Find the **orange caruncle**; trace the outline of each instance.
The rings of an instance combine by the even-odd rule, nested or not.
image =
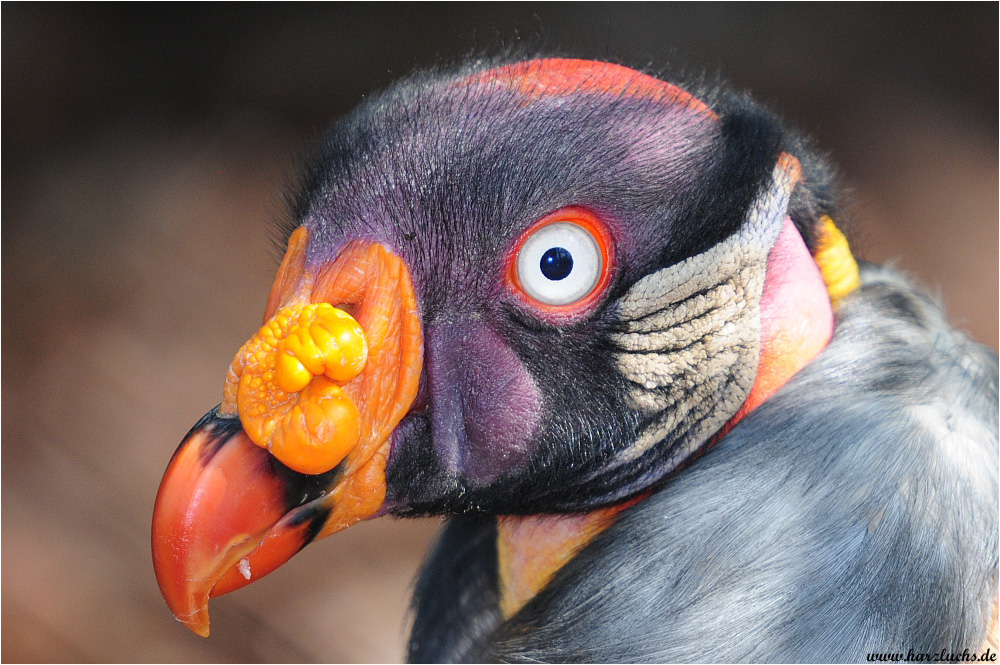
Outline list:
[[[329,471],[354,449],[360,437],[359,412],[340,386],[357,376],[365,366],[368,354],[366,339],[360,326],[351,316],[327,303],[297,303],[279,309],[238,352],[227,383],[235,382],[237,410],[244,429],[254,443],[269,450],[283,464],[300,473],[315,474]]]

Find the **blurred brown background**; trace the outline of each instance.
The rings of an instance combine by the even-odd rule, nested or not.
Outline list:
[[[370,522],[312,546],[267,579],[212,603],[212,638],[197,638],[172,619],[158,593],[150,563],[147,529],[160,473],[184,432],[219,399],[225,370],[235,350],[257,328],[278,257],[269,243],[269,222],[280,208],[279,192],[299,150],[332,119],[408,69],[523,40],[585,56],[618,58],[635,65],[675,63],[722,72],[739,88],[749,89],[829,150],[853,191],[853,239],[860,256],[896,262],[945,299],[953,322],[996,349],[998,333],[997,5],[575,5],[142,5],[2,5],[3,159],[2,659],[6,661],[391,661],[401,659],[408,586],[438,522]]]

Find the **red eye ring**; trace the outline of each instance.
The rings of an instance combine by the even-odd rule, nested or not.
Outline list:
[[[577,206],[571,206],[554,211],[535,222],[521,234],[508,252],[504,274],[507,286],[519,300],[544,318],[550,320],[562,320],[579,318],[592,310],[601,299],[613,275],[614,263],[614,240],[609,229],[602,219],[588,210]],[[590,236],[600,255],[600,271],[594,284],[584,296],[566,304],[549,304],[541,301],[531,295],[521,282],[518,275],[518,257],[527,240],[535,235],[540,229],[554,224],[571,224],[581,228]]]

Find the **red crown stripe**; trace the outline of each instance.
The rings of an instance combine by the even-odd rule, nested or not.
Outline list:
[[[610,94],[655,99],[680,105],[714,120],[718,117],[707,105],[679,87],[626,67],[609,63],[576,59],[541,59],[498,67],[468,77],[462,82],[470,85],[482,82],[497,82],[514,89],[528,97],[558,97],[583,92]]]

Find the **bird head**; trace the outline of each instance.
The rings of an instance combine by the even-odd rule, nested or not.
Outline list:
[[[313,540],[377,515],[443,515],[470,512],[499,515],[584,512],[629,501],[662,482],[784,382],[827,343],[832,329],[831,299],[812,252],[822,238],[822,195],[810,188],[810,163],[773,116],[740,96],[716,91],[699,94],[616,64],[548,59],[412,77],[373,98],[338,123],[320,144],[293,202],[294,231],[268,300],[263,326],[237,354],[226,378],[222,404],[196,424],[173,456],[160,487],[153,519],[153,555],[160,588],[175,615],[198,633],[208,635],[207,601],[269,573]]]

